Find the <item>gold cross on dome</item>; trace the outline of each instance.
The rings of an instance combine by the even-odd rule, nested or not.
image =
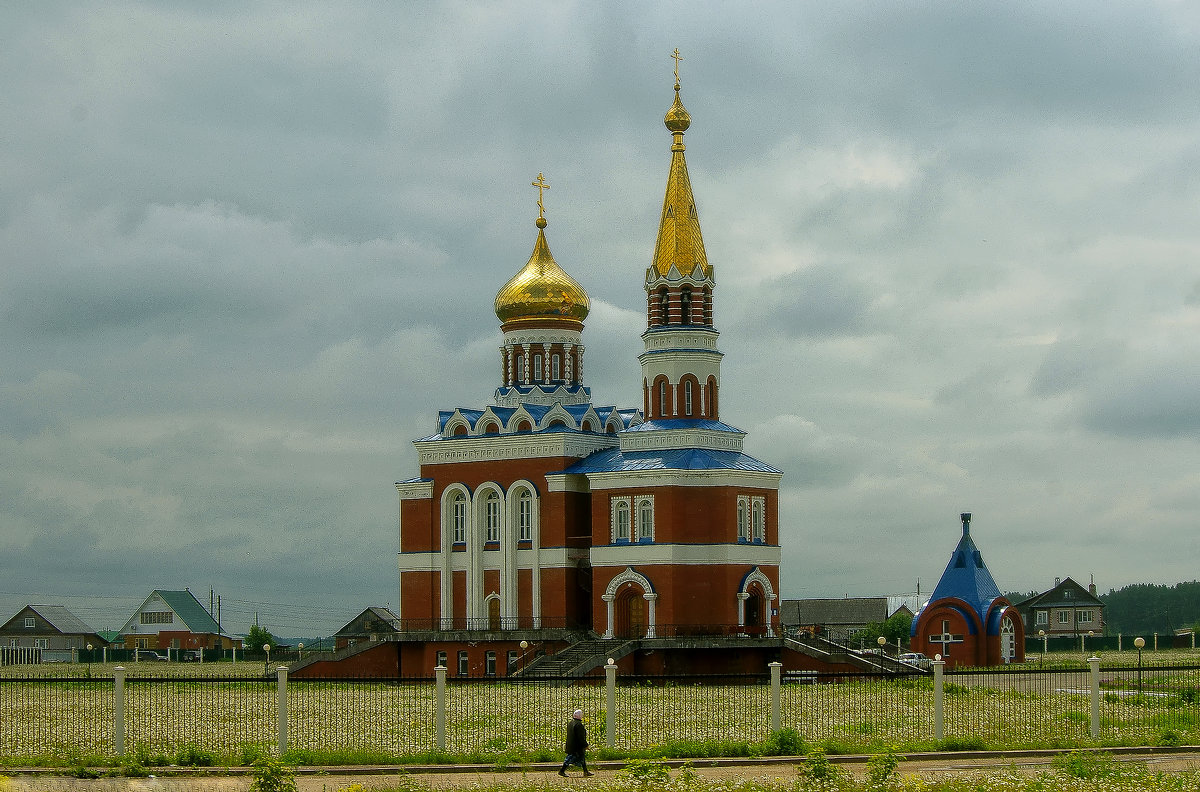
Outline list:
[[[674,71],[675,81],[678,85],[679,81],[679,63],[682,59],[679,52],[678,48],[676,48],[673,53],[671,57],[675,60],[675,67]]]
[[[544,206],[543,202],[544,190],[550,188],[549,184],[545,182],[543,174],[539,172],[537,179],[531,184],[539,189],[539,197],[537,203],[539,210],[539,219],[544,219]]]

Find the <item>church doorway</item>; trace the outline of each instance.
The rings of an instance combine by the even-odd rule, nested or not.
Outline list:
[[[646,601],[640,590],[630,587],[625,590],[618,598],[615,604],[616,627],[615,633],[618,638],[637,638],[644,637],[647,631]]]
[[[499,597],[493,596],[487,600],[488,608],[488,624],[487,629],[490,631],[497,631],[501,629],[500,602]]]
[[[750,635],[757,635],[763,633],[763,608],[764,598],[759,588],[755,586],[750,589],[744,603],[744,631]]]
[[[1001,623],[1000,645],[1001,655],[1001,662],[1005,664],[1012,663],[1016,656],[1015,626],[1010,616],[1005,616]]]

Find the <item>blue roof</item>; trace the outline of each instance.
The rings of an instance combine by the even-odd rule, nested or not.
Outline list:
[[[570,474],[656,470],[733,470],[772,473],[782,473],[777,468],[742,453],[731,451],[719,451],[695,448],[623,452],[616,448],[598,451],[570,466],[564,472]]]
[[[746,434],[742,430],[719,421],[706,419],[669,419],[665,420],[649,420],[625,430],[630,432],[639,431],[673,430],[682,429],[698,429],[741,434]]]
[[[990,605],[1002,595],[969,533],[970,514],[963,514],[963,534],[928,602],[932,603],[944,598],[958,598],[974,608],[982,623],[987,618]],[[918,622],[914,619],[914,629]]]

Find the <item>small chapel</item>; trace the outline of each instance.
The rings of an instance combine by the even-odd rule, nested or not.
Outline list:
[[[586,378],[584,329],[590,306],[587,292],[555,259],[548,241],[544,175],[533,182],[538,191],[536,233],[530,258],[497,292],[493,306],[502,338],[491,405],[440,410],[433,435],[414,441],[420,473],[395,484],[399,499],[398,617],[372,650],[346,659],[341,672],[430,676],[439,665],[455,676],[551,675],[570,678],[596,672],[611,659],[624,673],[761,672],[775,659],[789,668],[832,669],[857,667],[858,660],[810,650],[779,634],[779,469],[743,452],[744,432],[722,420],[715,268],[707,256],[685,155],[684,137],[692,121],[681,99],[676,51],[674,98],[663,120],[670,139],[668,172],[656,239],[647,240],[648,267],[629,270],[645,294],[645,326],[640,354],[641,392],[625,406],[594,403]]]
[[[961,513],[962,534],[940,579],[928,601],[916,615],[911,626],[911,648],[932,657],[940,657],[949,669],[961,666],[990,666],[1024,661],[1024,626],[1018,611],[1010,601],[1002,595],[970,533],[971,513]]]

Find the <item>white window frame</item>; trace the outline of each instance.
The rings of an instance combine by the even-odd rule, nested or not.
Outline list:
[[[24,617],[24,628],[36,628],[36,617]]]
[[[485,497],[485,542],[490,543],[496,543],[500,542],[501,518],[501,501],[498,494],[493,489]]]
[[[1071,624],[1071,612],[1067,610],[1062,610],[1058,612],[1058,624]]]
[[[490,676],[496,676],[497,672],[497,653],[493,650],[489,650],[485,652],[485,675]]]
[[[531,493],[527,490],[523,490],[518,499],[518,513],[519,541],[532,541],[533,509],[533,498]]]
[[[459,676],[465,676],[469,675],[469,658],[467,650],[459,650],[457,659],[458,663],[457,670]]]
[[[737,540],[740,542],[748,542],[750,539],[750,509],[749,498],[746,496],[739,496],[737,500]]]
[[[685,415],[691,417],[693,413],[693,389],[691,380],[686,380],[684,384]]]
[[[755,543],[765,543],[766,519],[766,512],[765,497],[759,496],[750,497],[751,531],[751,541]]]
[[[460,492],[455,495],[451,503],[452,535],[452,541],[456,544],[463,544],[466,542],[467,526],[467,504],[465,496]]]
[[[556,381],[561,379],[561,357],[558,353],[551,355],[551,379]]]
[[[1039,610],[1035,612],[1035,623],[1039,625],[1049,624],[1049,613],[1045,610]]]
[[[611,542],[615,544],[619,542],[631,542],[632,518],[632,499],[628,496],[616,496],[611,499],[610,508],[610,520]]]
[[[633,498],[636,508],[636,525],[631,528],[631,541],[654,541],[654,500],[653,495],[638,495]]]
[[[1081,623],[1091,623],[1093,619],[1091,610],[1080,610],[1077,615],[1077,621]]]
[[[437,651],[435,657],[435,666],[446,667],[447,665],[447,652],[443,651]]]
[[[34,638],[34,648],[37,648],[45,650],[49,649],[49,638]]]
[[[535,354],[533,357],[533,375],[530,379],[534,382],[541,382],[543,378],[543,359],[541,354]]]

